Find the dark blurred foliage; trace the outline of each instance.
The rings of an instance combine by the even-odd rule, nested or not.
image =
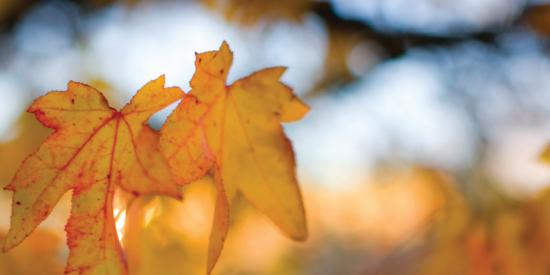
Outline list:
[[[301,21],[306,17],[312,15],[318,16],[326,27],[329,37],[329,48],[326,54],[325,73],[321,82],[310,92],[331,91],[339,91],[335,87],[348,84],[358,79],[359,76],[350,71],[346,60],[355,46],[367,45],[377,53],[376,62],[383,62],[392,59],[398,58],[414,48],[436,49],[442,47],[450,48],[465,42],[477,42],[498,47],[500,36],[506,33],[527,28],[535,31],[541,35],[541,41],[544,48],[548,49],[549,43],[546,37],[550,32],[549,27],[550,4],[525,1],[521,10],[517,15],[503,22],[486,26],[482,29],[456,28],[450,27],[446,32],[432,33],[424,33],[420,30],[381,29],[361,20],[344,16],[336,11],[333,3],[329,1],[288,0],[280,1],[245,0],[202,0],[206,6],[218,12],[227,20],[246,26],[262,23],[271,23],[283,21]],[[10,0],[4,0],[0,6],[0,31],[7,33],[11,32],[18,22],[22,18],[36,6],[49,1],[29,0],[24,1]],[[146,3],[165,2],[174,2],[169,0],[160,1],[144,0],[72,0],[80,13],[89,14],[115,3],[130,6]],[[370,20],[381,21],[390,20],[381,15]],[[512,1],[506,1],[505,5],[512,5]],[[367,67],[375,64],[362,64]]]

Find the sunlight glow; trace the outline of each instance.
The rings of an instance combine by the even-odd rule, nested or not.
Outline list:
[[[124,209],[116,209],[112,212],[114,212],[115,220],[115,224],[118,238],[121,244],[124,236],[124,231],[126,220],[126,210]]]
[[[158,204],[158,199],[154,199],[156,200],[151,204],[151,206],[146,209],[144,214],[143,225],[145,227],[147,227],[151,222],[155,216],[156,213],[158,208],[159,202]]]

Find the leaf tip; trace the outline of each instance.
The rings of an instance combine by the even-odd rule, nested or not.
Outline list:
[[[220,53],[222,57],[223,56],[229,59],[231,64],[233,56],[233,53],[228,43],[224,40],[220,46],[218,50],[218,53]]]
[[[13,191],[15,190],[13,185],[14,184],[10,183],[8,184],[2,188],[4,189],[2,190],[9,191]]]
[[[161,82],[164,87],[165,79],[165,74],[161,74],[158,78],[157,76],[156,82],[157,81]]]
[[[286,71],[287,71],[288,67],[284,66],[278,66],[276,67],[272,67],[271,70],[272,70],[274,75],[277,80],[279,80]]]
[[[219,257],[211,258],[213,257],[208,257],[207,263],[207,267],[206,274],[209,275],[211,274],[213,270],[216,265],[218,258]]]
[[[10,236],[9,232],[5,239],[4,239],[2,247],[2,253],[6,253],[10,251],[13,248],[19,244],[19,242],[12,241],[10,242],[9,240],[14,238],[9,238],[9,234]]]
[[[182,193],[180,189],[180,192],[177,193],[173,195],[173,198],[180,202],[183,201],[183,197],[184,198]]]
[[[36,106],[35,108],[34,104],[31,104],[26,110],[26,112],[31,113],[37,112],[36,111]]]
[[[5,240],[2,240],[2,243],[1,252],[4,253],[8,252],[9,248],[8,250],[6,244],[7,239],[3,239]]]
[[[223,40],[222,43],[219,48],[219,51],[227,51],[231,52],[231,50],[228,43],[227,44],[226,40]]]
[[[301,231],[297,232],[291,236],[290,236],[292,240],[299,242],[303,242],[307,241],[308,237],[309,237],[309,233],[307,229],[305,228]]]
[[[86,85],[82,83],[76,81],[70,80],[67,85],[67,91],[68,91],[78,88],[79,86]]]

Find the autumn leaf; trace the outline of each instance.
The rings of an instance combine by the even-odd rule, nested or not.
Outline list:
[[[234,56],[225,41],[218,50],[197,54],[195,63],[196,71],[190,83],[192,90],[184,98],[177,108],[169,117],[161,130],[161,149],[171,167],[178,183],[189,183],[212,171],[218,192],[213,227],[210,238],[208,262],[208,271],[211,271],[221,251],[228,227],[229,219],[229,201],[237,191],[271,219],[286,235],[295,240],[305,240],[307,236],[305,214],[301,194],[296,181],[294,155],[291,144],[285,135],[281,123],[299,120],[307,113],[308,107],[293,94],[290,88],[286,86],[279,80],[285,69],[281,67],[263,69],[226,87],[226,79]]]
[[[115,228],[113,213],[113,194],[116,186],[134,194],[161,194],[180,197],[179,189],[174,185],[168,166],[158,148],[158,134],[148,126],[147,122],[151,115],[181,98],[184,92],[177,88],[164,88],[164,76],[146,84],[120,112],[111,108],[102,94],[92,87],[76,82],[69,82],[67,91],[50,93],[37,99],[28,110],[35,115],[40,122],[54,131],[33,155],[25,160],[12,181],[5,189],[13,191],[11,226],[4,244],[4,250],[9,250],[20,243],[49,215],[61,196],[69,190],[73,190],[71,214],[66,227],[70,252],[65,272],[85,274],[126,274],[127,270]]]

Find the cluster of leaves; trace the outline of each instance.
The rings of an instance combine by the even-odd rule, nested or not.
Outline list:
[[[44,125],[55,130],[37,150],[25,160],[12,181],[5,189],[13,192],[11,227],[5,239],[4,251],[19,245],[49,215],[63,194],[72,189],[72,204],[70,217],[66,227],[70,252],[65,272],[84,274],[126,274],[128,269],[117,234],[113,214],[114,192],[118,188],[134,196],[155,194],[181,199],[181,186],[207,176],[213,176],[217,192],[213,225],[210,238],[207,271],[211,272],[221,252],[229,224],[229,208],[232,197],[239,192],[264,213],[289,237],[296,240],[304,240],[307,236],[304,207],[295,174],[295,161],[291,145],[282,128],[281,123],[299,120],[307,113],[308,107],[293,94],[291,89],[279,81],[284,69],[280,67],[264,69],[227,86],[225,82],[234,56],[225,41],[218,50],[197,54],[195,63],[196,71],[191,81],[191,90],[188,94],[176,87],[165,88],[163,76],[146,84],[121,111],[110,108],[103,94],[90,86],[70,81],[67,91],[50,93],[37,99],[28,110]],[[181,103],[169,117],[159,133],[146,124],[152,114],[181,99]]]
[[[260,274],[333,274],[337,269],[339,274],[499,274],[550,274],[550,237],[548,208],[550,204],[549,188],[530,197],[512,198],[493,186],[476,189],[480,198],[475,198],[463,189],[459,179],[440,170],[415,165],[413,166],[380,168],[368,183],[346,191],[337,191],[316,186],[307,192],[309,221],[315,229],[304,250],[302,246],[289,249],[273,258],[281,260],[277,263],[260,269]],[[275,270],[292,262],[297,270]],[[236,267],[224,270],[243,270]],[[240,242],[238,248],[245,246]]]
[[[529,274],[547,274],[550,270],[549,252],[550,248],[548,241],[550,237],[548,229],[550,220],[547,212],[550,201],[549,190],[545,190],[533,198],[500,206],[487,215],[483,216],[475,213],[475,209],[470,209],[464,204],[457,204],[451,207],[444,217],[427,233],[430,237],[425,244],[416,262],[412,264],[413,274]]]
[[[491,190],[484,187],[480,195],[486,202],[473,201],[471,196],[457,189],[457,182],[443,173],[434,170],[417,167],[412,175],[421,183],[431,187],[428,192],[433,198],[425,201],[433,201],[429,218],[410,238],[402,240],[388,255],[384,255],[384,260],[382,264],[371,261],[367,266],[368,274],[408,274],[415,275],[438,274],[507,274],[511,275],[526,274],[550,274],[550,216],[548,212],[550,205],[550,188],[545,188],[529,198],[509,198],[496,189]],[[542,159],[549,164],[550,146],[543,153]],[[411,184],[404,179],[399,179],[401,185]]]

